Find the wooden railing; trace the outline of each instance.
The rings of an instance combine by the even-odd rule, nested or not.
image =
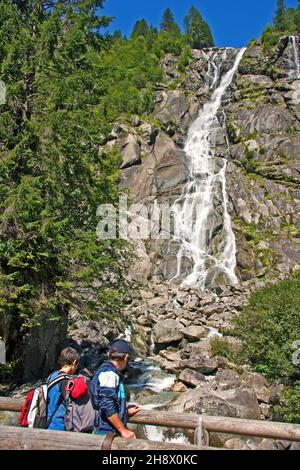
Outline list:
[[[214,432],[245,436],[286,440],[300,443],[300,425],[275,422],[254,420],[215,416],[172,413],[161,411],[142,411],[130,418],[130,423],[134,424],[159,426],[180,429],[190,429],[195,431],[195,446],[190,445],[154,442],[142,440],[130,441],[119,438],[114,439],[113,449],[180,449],[185,450],[198,449],[213,449],[207,446],[201,446],[202,431]],[[64,448],[92,448],[101,444],[103,437],[73,433],[65,433],[64,443],[59,442],[60,433],[49,431],[5,426],[0,426],[0,449],[7,448],[8,444],[12,446],[16,445],[28,448],[53,448],[57,449]],[[24,400],[0,397],[0,410],[7,411],[20,412]],[[35,441],[37,435],[39,443]],[[67,445],[71,447],[61,447]]]
[[[64,432],[62,437],[61,431],[57,431],[38,429],[23,428],[10,426],[0,426],[0,450],[96,450],[100,451],[105,437],[100,435],[70,432]],[[111,450],[132,450],[136,451],[143,450],[157,450],[161,451],[180,450],[192,451],[205,450],[213,450],[212,448],[204,447],[199,447],[192,445],[169,443],[157,442],[139,439],[133,440],[124,439],[120,437],[116,437],[112,443]]]

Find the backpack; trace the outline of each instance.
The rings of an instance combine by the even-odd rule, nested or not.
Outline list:
[[[65,387],[64,396],[66,407],[65,419],[64,420],[65,430],[75,432],[84,432],[88,433],[93,431],[96,413],[92,403],[89,388],[90,381],[86,376],[79,375],[78,377],[70,379]]]
[[[18,419],[19,425],[21,427],[37,428],[46,429],[48,428],[54,416],[57,411],[63,400],[63,396],[61,396],[51,416],[47,419],[47,407],[48,391],[54,386],[64,380],[69,379],[69,376],[65,374],[60,374],[51,381],[47,380],[47,383],[29,391],[27,396]]]

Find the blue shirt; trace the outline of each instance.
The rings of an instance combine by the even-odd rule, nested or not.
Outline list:
[[[127,421],[126,398],[123,382],[123,376],[119,370],[109,361],[102,365],[93,378],[91,384],[91,390],[96,410],[97,408],[97,413],[95,425],[96,430],[105,433],[116,433],[116,431],[107,419],[117,413],[125,426]]]
[[[54,411],[56,407],[61,396],[61,386],[62,382],[55,385],[48,391],[47,407],[47,419],[49,419]],[[65,401],[63,400],[54,415],[48,428],[50,430],[56,430],[65,431],[64,423],[64,419],[66,411]],[[56,371],[50,375],[49,381],[52,381],[59,373],[59,371]]]

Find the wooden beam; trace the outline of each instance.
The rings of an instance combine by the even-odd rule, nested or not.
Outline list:
[[[248,436],[296,441],[300,442],[300,425],[268,421],[243,419],[227,417],[203,415],[202,420],[203,428],[210,432],[215,432],[232,434],[244,436]],[[178,414],[160,411],[142,411],[130,418],[130,422],[136,424],[144,424],[176,428],[189,429],[196,429],[199,425],[199,416],[190,414]]]
[[[70,432],[53,431],[38,429],[21,428],[9,426],[0,426],[0,450],[95,450],[100,451],[105,436],[98,435]],[[196,446],[192,445],[173,443],[167,443],[136,439],[132,440],[124,439],[120,437],[116,437],[112,444],[112,450],[168,450],[185,450],[189,451],[210,450],[214,450],[213,448],[205,447],[200,448]]]
[[[12,398],[0,397],[0,411],[5,411],[20,412],[24,403],[25,399],[16,399]]]
[[[300,442],[300,425],[259,420],[250,420],[227,417],[213,416],[203,415],[203,428],[210,432],[217,432],[237,435],[286,440]],[[199,415],[174,413],[152,410],[154,411],[142,411],[130,418],[129,422],[136,424],[160,426],[182,429],[196,429],[199,425]],[[20,412],[24,401],[19,399],[15,399],[0,397],[0,410],[13,411]]]

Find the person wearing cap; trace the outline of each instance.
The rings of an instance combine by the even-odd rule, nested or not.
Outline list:
[[[98,370],[92,379],[90,388],[96,412],[95,429],[95,434],[118,434],[122,437],[130,439],[136,439],[135,433],[127,428],[127,416],[132,416],[141,410],[138,406],[133,406],[127,409],[126,402],[126,396],[124,386],[124,377],[122,373],[128,364],[132,351],[129,343],[121,338],[111,343],[108,354],[108,361],[103,364]]]

